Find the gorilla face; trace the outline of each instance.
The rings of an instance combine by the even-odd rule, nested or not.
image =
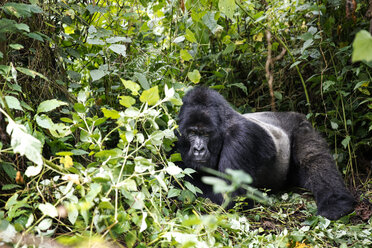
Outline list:
[[[217,122],[211,119],[207,114],[202,111],[189,111],[187,121],[180,121],[180,130],[181,134],[179,138],[179,148],[183,161],[191,167],[197,169],[203,167],[216,168],[222,146],[223,140],[220,132],[215,124]]]
[[[192,126],[187,129],[187,139],[189,140],[190,144],[190,148],[188,154],[188,156],[193,162],[198,163],[206,163],[210,158],[210,152],[208,148],[210,134],[209,133],[205,128],[202,128],[198,126]]]

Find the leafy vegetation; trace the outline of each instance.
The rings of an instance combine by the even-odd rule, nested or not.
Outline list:
[[[135,247],[366,247],[372,244],[372,217],[371,144],[372,118],[371,77],[372,37],[367,31],[372,7],[368,1],[353,1],[345,7],[342,1],[269,0],[265,1],[215,0],[179,1],[124,1],[34,0],[6,1],[0,4],[0,173],[1,177],[0,244],[37,246],[46,241],[39,240],[34,236],[51,237],[52,248],[62,244],[75,247],[112,246]],[[220,91],[241,112],[271,110],[304,112],[329,141],[338,166],[358,200],[355,212],[335,222],[316,215],[316,207],[312,197],[303,192],[270,195],[269,203],[244,212],[239,206],[228,212],[204,199],[196,199],[197,188],[182,179],[194,172],[191,168],[183,170],[175,164],[181,158],[173,149],[177,129],[176,116],[187,88],[196,84],[207,85]],[[230,191],[246,181],[245,175],[235,173]],[[218,180],[209,179],[211,183],[219,184]]]

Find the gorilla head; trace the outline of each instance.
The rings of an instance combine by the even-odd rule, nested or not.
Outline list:
[[[221,106],[216,99],[225,100],[218,94],[207,94],[202,90],[198,94],[186,95],[183,99],[183,105],[180,111],[179,118],[179,127],[180,133],[178,147],[185,163],[190,167],[197,169],[203,167],[207,167],[216,169],[223,142],[222,123],[220,112]],[[196,88],[196,91],[203,88]]]

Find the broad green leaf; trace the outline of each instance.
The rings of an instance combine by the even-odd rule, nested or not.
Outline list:
[[[180,43],[184,41],[185,39],[185,37],[183,36],[178,36],[180,37],[176,37],[173,42],[176,43]]]
[[[93,202],[93,201],[101,191],[102,189],[102,185],[97,183],[93,183],[90,185],[90,189],[88,193],[85,198],[88,202]]]
[[[12,96],[5,96],[5,100],[9,108],[23,111],[23,110],[20,103],[17,98],[16,98]]]
[[[141,88],[138,84],[130,80],[127,80],[121,79],[122,82],[125,87],[126,88],[128,89],[133,93],[131,94],[135,96],[139,94],[138,92]]]
[[[140,228],[139,232],[141,233],[142,232],[147,229],[147,225],[146,220],[147,214],[148,216],[147,212],[143,212],[143,215]]]
[[[126,55],[126,47],[125,45],[117,44],[114,44],[110,45],[109,49],[116,53],[121,55],[125,57]]]
[[[73,224],[76,222],[76,221],[79,214],[78,211],[78,206],[76,206],[76,205],[72,203],[68,203],[67,206],[68,214],[68,218],[72,225]]]
[[[148,89],[150,88],[150,84],[149,84],[145,75],[141,73],[136,73],[138,72],[134,73],[134,75],[138,80],[143,89],[147,90]]]
[[[106,72],[102,70],[98,69],[94,70],[91,70],[90,73],[91,76],[93,81],[96,81],[100,79],[106,75]]]
[[[118,119],[120,116],[119,112],[115,110],[109,110],[105,108],[102,108],[102,112],[103,112],[105,117],[113,119]]]
[[[26,68],[20,67],[16,67],[16,69],[22,73],[23,73],[34,78],[37,76],[38,76],[43,79],[47,81],[49,81],[45,76],[40,73],[37,72]]]
[[[25,35],[27,35],[27,36],[33,39],[43,42],[44,40],[41,35],[40,35],[36,33],[29,33]]]
[[[1,7],[6,13],[11,14],[17,17],[17,18],[30,17],[31,17],[32,13],[43,13],[43,10],[39,7],[36,5],[27,4],[21,3],[8,2]]]
[[[197,43],[197,41],[194,34],[191,30],[187,29],[186,28],[186,33],[185,37],[188,41],[193,43]]]
[[[131,192],[138,191],[137,189],[137,185],[135,181],[136,180],[130,179],[126,179],[128,180],[125,180],[118,185],[118,187],[122,187],[126,190]]]
[[[131,41],[131,39],[129,38],[117,36],[115,37],[111,37],[106,39],[106,42],[109,43],[125,42],[130,43]]]
[[[42,231],[45,231],[51,227],[53,222],[52,219],[48,218],[43,219],[40,223],[39,223],[37,227]]]
[[[219,0],[218,6],[220,11],[225,14],[228,18],[232,19],[236,8],[235,0]]]
[[[176,175],[182,172],[182,169],[174,164],[175,163],[169,162],[169,166],[165,169],[166,171],[169,175]]]
[[[155,105],[159,100],[160,99],[158,90],[158,86],[155,86],[147,90],[143,91],[140,97],[140,101],[144,103],[146,102],[147,104],[151,106],[151,105]]]
[[[332,129],[337,130],[339,126],[338,125],[338,124],[332,121],[331,120],[331,125]]]
[[[38,125],[39,126],[43,128],[50,129],[54,129],[54,124],[52,120],[47,116],[43,114],[41,115],[36,115],[35,118],[36,122]]]
[[[132,106],[134,103],[135,105],[136,100],[133,97],[129,96],[120,96],[120,98],[119,103],[124,106],[128,108]]]
[[[57,100],[55,99],[51,99],[53,100],[48,100],[41,102],[39,106],[38,105],[37,113],[48,112],[49,112],[61,106],[68,105],[68,104],[62,101]]]
[[[23,45],[19,44],[9,44],[10,47],[16,50],[20,50],[24,48]]]
[[[353,44],[352,62],[355,62],[364,60],[367,62],[372,61],[372,37],[370,33],[364,30],[362,30],[357,33],[355,38]]]
[[[19,23],[21,24],[15,24],[14,26],[19,30],[23,31],[30,32],[30,30],[29,26],[23,23]]]
[[[189,61],[193,58],[189,53],[187,50],[182,49],[180,52],[180,55],[181,59],[186,60],[184,61]]]
[[[170,198],[179,196],[181,192],[181,190],[176,188],[173,188],[169,190],[168,193],[167,198]]]
[[[187,75],[190,80],[191,81],[196,84],[199,83],[199,82],[201,78],[201,76],[198,70],[194,69],[196,70],[191,71],[193,72],[188,72]]]
[[[82,103],[75,103],[73,108],[74,108],[75,111],[79,113],[85,113],[86,110],[85,107]]]
[[[19,153],[20,155],[24,155],[30,160],[38,165],[37,169],[41,168],[43,162],[41,154],[42,145],[40,141],[31,135],[26,132],[26,128],[22,125],[16,123],[10,119],[8,119],[9,123],[7,127],[7,132],[11,137],[11,145],[15,153]],[[28,174],[26,170],[26,176],[32,176],[39,171],[36,170],[29,173]]]
[[[217,20],[215,18],[215,12],[208,11],[203,17],[202,20],[204,24],[208,27],[213,34],[214,34],[223,30],[223,27],[217,24]]]
[[[43,214],[49,216],[53,218],[57,217],[58,215],[57,209],[52,204],[48,203],[44,204],[39,204],[38,208],[40,209]]]
[[[347,135],[343,141],[341,142],[345,149],[346,149],[351,139],[351,137]]]
[[[28,177],[36,176],[37,175],[41,172],[42,168],[42,165],[39,165],[35,166],[28,166],[25,172],[25,175]]]

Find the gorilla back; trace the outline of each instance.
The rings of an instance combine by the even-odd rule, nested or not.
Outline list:
[[[253,179],[253,186],[278,190],[290,184],[303,187],[313,192],[318,208],[318,214],[331,219],[337,219],[353,210],[354,199],[346,188],[340,174],[337,169],[332,156],[328,150],[327,143],[312,127],[303,114],[292,112],[266,112],[241,115],[232,109],[224,98],[217,92],[204,87],[196,87],[188,92],[184,97],[179,116],[179,127],[180,133],[177,145],[183,160],[184,166],[193,168],[198,172],[190,181],[201,189],[204,196],[219,204],[223,202],[222,195],[214,194],[211,187],[202,183],[200,178],[206,174],[201,168],[208,167],[224,173],[227,168],[243,170],[251,175]],[[244,192],[235,192],[236,196]]]

